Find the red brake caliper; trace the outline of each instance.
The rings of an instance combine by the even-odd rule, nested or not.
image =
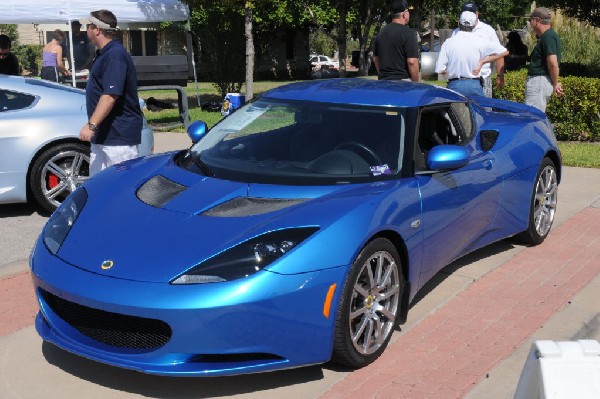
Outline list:
[[[48,187],[51,189],[57,186],[58,185],[60,180],[59,180],[58,176],[57,176],[53,174],[48,174]]]

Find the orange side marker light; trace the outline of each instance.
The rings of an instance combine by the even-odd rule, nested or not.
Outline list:
[[[323,308],[323,315],[327,318],[329,318],[330,312],[331,304],[336,287],[335,283],[330,286],[326,296]]]

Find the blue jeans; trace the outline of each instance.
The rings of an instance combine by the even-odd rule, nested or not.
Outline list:
[[[475,95],[484,96],[483,89],[478,79],[458,79],[449,82],[447,87],[452,90],[456,91],[468,97]]]

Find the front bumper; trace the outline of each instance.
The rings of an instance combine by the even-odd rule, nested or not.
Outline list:
[[[337,305],[347,270],[346,266],[298,275],[283,275],[262,271],[246,279],[222,283],[191,285],[175,285],[124,280],[103,276],[100,267],[98,274],[83,270],[68,264],[48,252],[42,242],[38,242],[31,260],[33,282],[40,308],[35,325],[42,338],[68,351],[103,363],[153,374],[180,376],[216,376],[275,370],[325,362],[330,359]],[[50,297],[81,309],[113,315],[117,318],[148,319],[167,324],[172,332],[167,342],[155,348],[119,346],[100,342],[62,318],[62,312]],[[324,303],[331,284],[336,284],[329,317],[324,316]],[[107,329],[114,329],[114,320],[106,320]],[[99,320],[95,328],[101,328],[104,322]]]

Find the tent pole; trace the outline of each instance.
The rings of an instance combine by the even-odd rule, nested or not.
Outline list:
[[[69,26],[69,39],[70,43],[69,50],[70,55],[69,66],[72,72],[72,83],[73,87],[76,87],[76,77],[74,59],[74,46],[73,37],[72,26],[72,22],[69,18],[68,22]]]
[[[195,84],[196,97],[197,101],[198,107],[202,107],[201,106],[198,83],[195,61],[193,42],[193,38],[191,36],[192,35],[191,30],[191,25],[190,20],[188,17],[187,24],[187,34],[190,35],[190,39],[190,43],[188,51],[191,51],[191,61],[192,65]]]

